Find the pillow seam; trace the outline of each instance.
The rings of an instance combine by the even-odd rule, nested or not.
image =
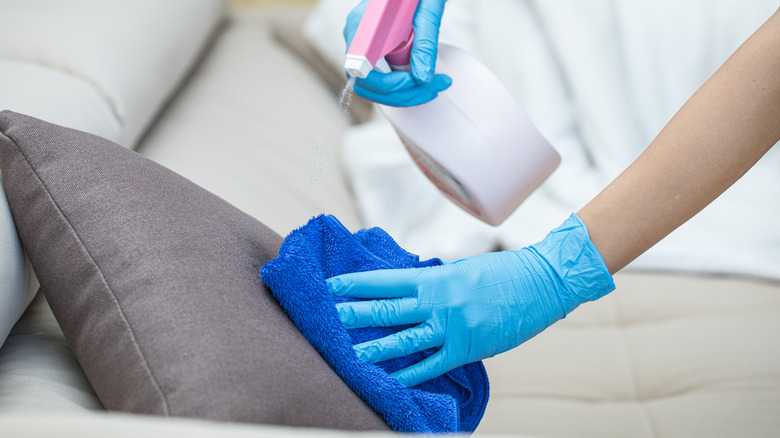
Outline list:
[[[105,285],[124,323],[130,332],[132,343],[140,356],[146,372],[150,378],[156,391],[158,392],[161,398],[165,415],[170,415],[170,410],[166,396],[149,365],[145,354],[137,341],[135,333],[132,326],[127,318],[117,297],[104,275],[102,270],[75,229],[73,225],[52,195],[48,187],[36,170],[24,150],[20,147],[14,138],[6,133],[1,133],[15,145],[16,149],[20,152],[29,168],[43,187],[49,200],[55,207],[57,211],[62,217],[79,244],[87,255],[99,274],[101,282]]]

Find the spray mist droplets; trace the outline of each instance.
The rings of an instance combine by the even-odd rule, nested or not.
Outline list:
[[[354,95],[354,86],[356,81],[356,77],[352,76],[354,77],[350,77],[347,83],[342,91],[340,95],[339,102],[339,110],[343,115],[347,115]]]

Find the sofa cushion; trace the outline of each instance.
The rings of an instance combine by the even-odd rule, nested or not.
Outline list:
[[[34,296],[37,291],[37,281],[22,251],[13,220],[4,192],[0,189],[0,347],[4,342],[10,331]]]
[[[216,196],[143,156],[96,136],[7,111],[0,113],[0,170],[24,250],[28,253],[45,295],[87,377],[104,406],[110,410],[235,421],[358,429],[386,429],[387,425],[342,382],[293,325],[258,278],[260,266],[275,255],[281,239],[277,234]]]
[[[597,437],[775,437],[780,427],[780,344],[776,339],[780,329],[780,284],[747,278],[624,271],[615,275],[616,290],[607,296],[581,306],[569,315],[520,347],[485,361],[491,380],[491,400],[477,433],[485,435],[508,433],[544,436]]]
[[[54,412],[86,412],[103,409],[85,376],[75,356],[69,347],[57,322],[42,294],[38,294],[14,327],[0,351],[0,412],[18,414],[31,411]],[[1,424],[0,428],[6,433]]]
[[[127,438],[150,437],[183,438],[342,438],[344,433],[310,428],[300,428],[260,425],[225,423],[188,419],[175,419],[113,413],[85,413],[71,412],[65,413],[37,412],[16,413],[0,413],[0,427],[7,436],[18,438],[63,437],[94,438]],[[366,436],[372,438],[398,438],[398,434],[391,432],[381,433],[377,432]]]
[[[53,106],[45,100],[37,100],[34,109],[23,102],[0,95],[0,110],[7,109],[32,115],[58,123],[60,119],[47,117],[63,97],[78,92],[86,85],[91,89],[85,96],[97,95],[109,109],[114,122],[122,126],[119,138],[108,137],[127,147],[134,147],[167,99],[172,95],[205,47],[224,16],[227,0],[113,0],[105,3],[88,0],[53,1],[47,0],[7,0],[2,3],[3,19],[0,57],[54,70],[76,79],[76,88],[53,89]],[[13,81],[12,86],[21,90],[38,88],[41,82],[34,76]],[[85,130],[101,135],[91,129]]]
[[[253,9],[240,9],[231,14],[230,23],[220,35],[209,54],[139,146],[139,152],[220,196],[282,235],[318,214],[327,213],[336,216],[347,228],[356,229],[363,225],[354,204],[354,199],[342,172],[341,141],[348,124],[337,112],[332,91],[300,60],[273,37],[269,24],[276,23],[277,14]],[[285,208],[267,208],[268,203]]]
[[[57,124],[92,133],[113,141],[121,141],[123,127],[110,105],[90,82],[61,70],[30,62],[13,59],[0,58],[0,110],[6,109],[40,118]]]

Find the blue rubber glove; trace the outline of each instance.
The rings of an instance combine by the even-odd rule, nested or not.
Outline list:
[[[372,70],[366,78],[356,79],[355,92],[360,97],[389,106],[407,107],[425,103],[435,98],[439,92],[449,87],[453,80],[448,76],[435,73],[439,29],[446,0],[421,0],[414,18],[413,28],[415,35],[411,53],[411,73],[404,72],[380,73]],[[349,13],[342,33],[349,48],[369,0],[364,0]]]
[[[439,266],[415,269],[372,271],[342,275],[328,279],[327,284],[331,294],[366,300],[338,304],[337,309],[341,320],[347,329],[374,326],[415,325],[387,337],[354,346],[358,357],[367,362],[374,363],[437,347],[437,352],[416,364],[392,374],[405,386],[410,387],[436,377],[462,365],[490,357],[520,345],[575,309],[579,304],[599,298],[614,289],[612,278],[600,255],[590,241],[586,228],[576,215],[572,216],[541,242],[520,250],[482,254]]]

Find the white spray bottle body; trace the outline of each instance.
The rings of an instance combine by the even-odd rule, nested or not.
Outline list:
[[[464,50],[440,43],[435,72],[449,75],[453,81],[449,88],[439,93],[438,97],[424,104],[410,107],[378,106],[392,124],[415,163],[443,194],[467,212],[491,225],[500,225],[534,191],[544,182],[559,164],[560,156],[544,138],[509,92],[492,72]],[[364,77],[373,69],[383,72],[394,70],[409,70],[410,55],[414,39],[413,18],[420,0],[369,0],[346,56],[345,69],[351,76]]]
[[[453,84],[428,103],[411,107],[397,107],[378,105],[381,111],[391,123],[415,163],[432,183],[449,199],[468,213],[491,225],[498,225],[511,215],[552,173],[560,163],[560,156],[541,134],[501,82],[481,63],[466,51],[450,45],[439,44],[436,72],[446,74],[452,78]],[[377,65],[377,70],[387,70],[389,65],[381,61]],[[389,66],[394,70],[408,70],[408,66]]]

